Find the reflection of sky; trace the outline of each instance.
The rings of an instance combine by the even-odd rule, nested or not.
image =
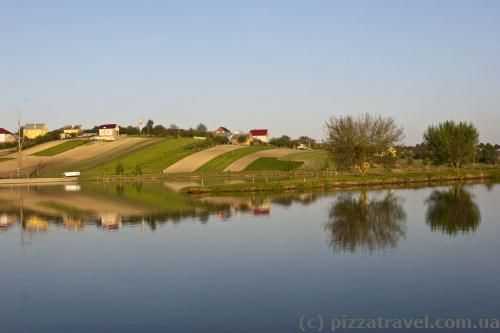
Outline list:
[[[52,331],[98,331],[104,327],[110,331],[135,332],[139,330],[192,332],[214,327],[219,331],[295,331],[299,314],[306,313],[401,316],[412,317],[423,315],[465,317],[496,317],[500,302],[500,291],[497,286],[500,269],[498,265],[500,225],[498,221],[498,198],[500,187],[496,186],[489,192],[482,184],[471,188],[482,215],[481,224],[476,233],[453,237],[432,231],[425,222],[425,200],[433,189],[398,190],[394,193],[404,198],[403,205],[407,215],[407,236],[396,248],[371,254],[334,252],[329,248],[323,226],[335,196],[322,197],[310,205],[293,204],[289,207],[273,205],[270,218],[257,218],[250,214],[234,215],[226,224],[214,215],[204,225],[188,217],[183,223],[166,224],[152,232],[140,233],[138,227],[123,227],[119,233],[103,232],[97,228],[87,228],[82,232],[69,232],[64,228],[54,227],[47,233],[26,233],[24,246],[20,246],[20,230],[17,225],[8,232],[0,233],[1,276],[0,293],[0,319],[7,331],[21,326],[28,331],[47,332]]]

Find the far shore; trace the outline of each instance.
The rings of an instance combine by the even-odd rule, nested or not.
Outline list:
[[[0,179],[0,186],[3,185],[54,185],[61,184],[74,183],[78,181],[78,178],[72,178],[60,177],[58,178],[16,178]]]

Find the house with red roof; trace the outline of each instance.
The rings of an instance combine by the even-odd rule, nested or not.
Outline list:
[[[102,137],[115,137],[119,136],[119,126],[116,124],[104,124],[99,127],[99,136]]]
[[[264,143],[269,143],[269,131],[266,129],[251,129],[249,133],[251,136],[253,140],[258,140]]]
[[[15,142],[16,140],[16,138],[14,134],[8,131],[3,128],[0,128],[0,143],[8,143]]]

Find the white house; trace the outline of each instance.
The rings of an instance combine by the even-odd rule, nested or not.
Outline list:
[[[3,128],[0,128],[0,143],[7,143],[14,142],[16,141],[16,137],[12,133],[8,131]]]
[[[269,131],[266,129],[253,129],[249,132],[253,140],[258,140],[264,143],[269,143]]]
[[[99,136],[102,137],[114,137],[119,136],[119,126],[116,124],[104,124],[99,127]]]

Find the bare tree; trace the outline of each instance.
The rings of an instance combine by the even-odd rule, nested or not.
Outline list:
[[[17,176],[19,179],[21,174],[22,168],[22,149],[24,141],[24,136],[21,132],[21,122],[22,112],[18,110],[17,115],[17,132],[19,137],[18,139],[17,152],[18,150],[17,170]]]

